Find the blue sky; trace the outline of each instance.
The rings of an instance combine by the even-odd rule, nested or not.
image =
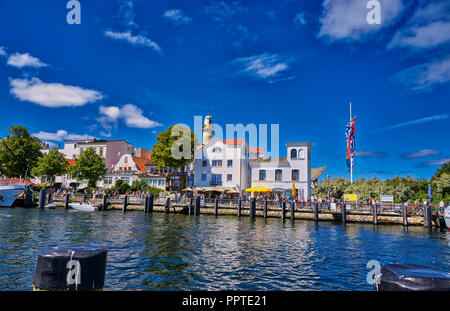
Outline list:
[[[356,141],[355,178],[376,176],[383,179],[405,174],[429,178],[444,160],[450,160],[449,134],[450,62],[450,1],[381,1],[381,25],[368,25],[366,0],[194,1],[107,1],[81,0],[81,25],[68,25],[66,1],[1,0],[0,5],[0,103],[3,110],[0,135],[4,136],[11,125],[23,125],[40,138],[55,145],[80,136],[126,140],[137,146],[151,149],[158,132],[177,122],[193,125],[193,116],[211,114],[217,124],[280,124],[280,144],[305,140],[312,143],[312,167],[326,165],[331,176],[348,176],[345,158],[345,126],[349,118],[349,101],[356,116]]]

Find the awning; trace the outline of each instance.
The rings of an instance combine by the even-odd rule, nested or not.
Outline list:
[[[233,189],[227,191],[226,193],[229,194],[239,194],[239,191],[233,188]]]
[[[194,190],[189,187],[186,188],[181,191],[192,191]]]
[[[261,186],[254,186],[256,187],[249,188],[244,191],[248,192],[272,192],[272,190]]]

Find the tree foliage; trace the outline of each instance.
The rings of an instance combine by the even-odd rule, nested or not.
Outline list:
[[[8,132],[8,136],[0,141],[0,174],[9,178],[30,176],[32,168],[35,166],[38,160],[42,155],[41,150],[43,143],[37,138],[30,135],[27,128],[20,126],[12,126]]]
[[[429,182],[427,179],[417,179],[410,176],[403,177],[397,176],[393,178],[382,181],[376,178],[370,179],[359,179],[352,184],[343,178],[335,178],[330,180],[330,196],[340,199],[346,194],[356,194],[359,201],[365,200],[369,198],[373,198],[380,201],[380,195],[393,195],[395,203],[409,202],[412,203],[416,200],[421,201],[428,198],[428,184],[431,182],[433,194],[433,203],[438,203],[442,200],[448,202],[450,199],[450,182],[449,161],[439,168]],[[323,182],[313,189],[313,195],[326,198],[327,197],[328,181],[324,180]]]
[[[198,141],[194,133],[188,128],[182,125],[175,125],[169,127],[166,131],[158,133],[157,142],[153,145],[152,156],[152,160],[159,169],[162,169],[166,167],[174,168],[175,169],[182,168],[193,160],[194,154],[194,149]]]
[[[88,179],[88,188],[95,188],[98,181],[105,175],[107,171],[104,160],[100,156],[96,154],[93,148],[87,148],[80,156],[80,157],[76,159],[75,164],[70,170],[70,174],[75,178],[80,179]]]
[[[55,176],[60,176],[65,174],[68,172],[69,164],[67,160],[65,159],[63,154],[56,149],[51,149],[48,153],[43,155],[38,161],[36,165],[32,170],[33,175],[41,177],[45,176],[49,177],[51,184],[55,183],[54,182]]]

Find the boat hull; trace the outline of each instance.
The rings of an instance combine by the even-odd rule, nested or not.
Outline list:
[[[444,215],[444,218],[447,229],[450,229],[450,207],[447,207]]]
[[[25,190],[23,187],[7,186],[3,186],[1,187],[0,188],[0,207],[11,207],[14,203],[18,196]]]
[[[75,204],[71,203],[73,204],[69,204],[69,207],[76,210],[80,211],[93,212],[98,210],[98,206],[94,205],[80,204]]]

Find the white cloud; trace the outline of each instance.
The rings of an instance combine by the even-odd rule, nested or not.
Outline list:
[[[396,48],[416,48],[421,49],[435,47],[445,43],[450,42],[450,2],[442,1],[429,3],[425,6],[419,7],[411,18],[402,29],[397,31],[388,46],[389,49]]]
[[[293,22],[296,27],[299,27],[306,24],[307,23],[306,18],[306,13],[302,12],[295,14],[295,16]]]
[[[430,149],[423,149],[413,153],[407,153],[400,155],[404,158],[412,159],[413,158],[425,157],[433,155],[437,155],[441,153],[440,152],[436,150]]]
[[[290,75],[290,68],[289,64],[291,60],[285,57],[275,54],[264,53],[262,54],[248,57],[240,58],[234,60],[230,63],[236,67],[238,74],[250,76],[250,77],[263,80],[266,80],[271,83],[294,78],[294,77]]]
[[[131,1],[123,1],[120,6],[119,9],[119,18],[120,20],[125,26],[138,27],[138,26],[135,21],[136,15],[134,11],[134,3]]]
[[[381,4],[381,25],[367,23],[367,15],[370,11],[366,6],[368,1],[356,0],[324,0],[323,5],[324,10],[322,18],[320,20],[321,26],[318,37],[325,37],[332,41],[345,39],[358,40],[371,33],[375,33],[389,25],[397,18],[404,8],[402,0],[395,0],[383,1],[379,0]]]
[[[413,90],[418,91],[423,91],[430,90],[434,86],[440,84],[448,83],[450,80],[450,54],[445,58],[441,59],[432,61],[428,63],[416,65],[405,69],[399,72],[392,77],[392,81],[403,85]]]
[[[6,48],[4,46],[0,46],[0,56],[7,56]]]
[[[26,101],[47,107],[55,108],[58,107],[71,107],[82,106],[88,103],[92,103],[102,99],[105,97],[99,92],[94,90],[85,89],[75,86],[71,86],[58,83],[46,83],[37,78],[32,78],[31,80],[25,79],[11,79],[10,82],[11,88],[10,92],[17,98],[22,101]]]
[[[9,56],[7,63],[7,65],[13,66],[18,68],[29,67],[38,68],[43,67],[47,67],[48,65],[44,63],[37,58],[32,56],[28,53],[20,54],[21,53],[16,53],[14,54]]]
[[[401,128],[427,123],[436,121],[445,120],[450,118],[450,114],[448,113],[444,113],[446,114],[435,115],[428,117],[400,123],[387,127],[372,131],[372,133]]]
[[[114,106],[105,107],[101,105],[99,111],[102,116],[97,119],[102,125],[106,129],[110,131],[112,127],[112,124],[116,124],[119,119],[123,119],[128,127],[139,128],[153,128],[161,125],[160,123],[151,120],[144,116],[142,110],[136,106],[131,104],[127,104],[121,108]]]
[[[192,20],[190,17],[186,16],[182,10],[178,9],[173,9],[169,10],[164,13],[164,17],[165,17],[169,20],[175,25],[178,26],[178,25],[187,24],[191,22]]]
[[[56,141],[73,140],[88,139],[92,139],[96,137],[94,137],[86,134],[82,135],[74,134],[70,134],[65,130],[59,130],[55,133],[53,133],[41,131],[38,133],[32,134],[32,136],[36,137],[42,140],[49,141]]]
[[[149,47],[158,52],[161,52],[161,49],[158,44],[153,41],[149,38],[141,35],[135,35],[137,36],[132,35],[131,31],[125,32],[119,32],[107,31],[103,34],[106,36],[115,40],[119,40],[126,41],[132,45]]]

